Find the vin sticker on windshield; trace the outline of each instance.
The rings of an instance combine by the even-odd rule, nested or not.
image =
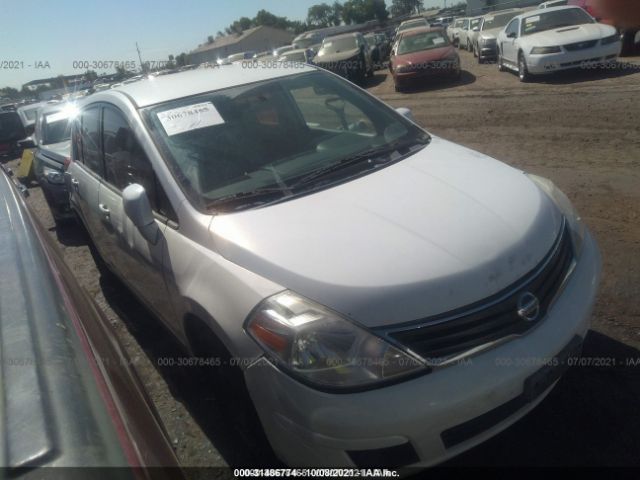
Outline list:
[[[201,103],[159,112],[157,116],[168,136],[171,136],[185,132],[225,123],[224,120],[211,102]]]

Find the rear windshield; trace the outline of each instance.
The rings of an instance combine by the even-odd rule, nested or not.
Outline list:
[[[521,35],[523,36],[564,27],[593,23],[596,21],[581,8],[570,8],[561,10],[540,13],[523,19],[521,29]]]
[[[25,131],[21,120],[17,112],[4,112],[0,114],[0,143],[4,143],[19,140],[25,137]]]
[[[398,47],[398,55],[409,54],[415,52],[433,49],[440,48],[449,44],[448,39],[439,31],[432,32],[427,32],[409,36],[404,36],[401,40]]]

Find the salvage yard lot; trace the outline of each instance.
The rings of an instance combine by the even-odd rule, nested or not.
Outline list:
[[[462,52],[463,75],[456,85],[445,81],[408,93],[394,93],[392,77],[383,69],[369,81],[368,90],[394,107],[411,107],[417,122],[435,134],[501,160],[515,167],[550,178],[569,196],[594,233],[603,253],[604,274],[601,291],[594,313],[593,331],[586,342],[584,354],[592,365],[573,368],[545,401],[523,420],[490,441],[450,462],[455,466],[495,465],[640,465],[638,434],[640,430],[640,365],[640,339],[640,60],[634,58],[630,67],[607,71],[583,71],[564,73],[533,84],[521,84],[514,74],[499,73],[495,64],[478,65],[470,53]],[[249,406],[236,391],[212,384],[194,367],[178,366],[178,359],[185,356],[171,336],[163,331],[117,280],[98,271],[84,233],[77,227],[69,226],[57,232],[39,188],[33,185],[28,202],[63,249],[66,261],[112,322],[159,411],[182,464],[186,466],[273,466],[277,463],[263,437]]]

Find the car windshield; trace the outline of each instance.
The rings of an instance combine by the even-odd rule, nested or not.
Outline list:
[[[42,140],[41,143],[45,145],[60,143],[70,139],[71,125],[70,118],[71,116],[69,112],[63,111],[46,114],[43,124]]]
[[[359,48],[355,36],[347,36],[349,37],[333,38],[327,39],[323,42],[321,50],[323,54],[340,53],[338,52],[353,50]]]
[[[570,8],[566,9],[553,11],[542,13],[527,17],[522,21],[521,32],[521,36],[529,35],[540,32],[565,27],[586,24],[595,22],[595,20],[591,17],[581,8]]]
[[[305,37],[298,39],[294,42],[296,47],[297,48],[301,49],[305,49],[317,44],[321,42],[319,37],[315,36],[307,36],[309,37]]]
[[[503,27],[520,12],[511,12],[513,13],[504,14],[489,16],[485,17],[484,21],[482,25],[482,30],[488,30]]]
[[[399,160],[415,149],[422,148],[429,142],[428,134],[351,84],[324,72],[308,72],[231,88],[173,101],[144,109],[143,115],[151,133],[167,161],[175,177],[194,204],[205,211],[230,211],[289,198],[299,193],[314,190],[372,170],[383,164]]]
[[[449,44],[448,39],[443,35],[441,31],[435,31],[431,32],[426,32],[408,36],[403,36],[398,46],[398,55],[409,54],[414,52],[433,49],[440,48]]]

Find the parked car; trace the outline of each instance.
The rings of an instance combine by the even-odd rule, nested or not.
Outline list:
[[[364,36],[372,51],[372,59],[375,66],[381,66],[382,62],[386,61],[390,54],[391,45],[387,37],[384,33],[377,33],[371,32]]]
[[[56,223],[60,224],[66,220],[74,218],[69,202],[69,192],[65,184],[64,173],[70,154],[70,140],[71,122],[77,112],[77,108],[74,104],[64,103],[62,104],[45,106],[41,111],[36,124],[35,139],[36,150],[33,161],[34,175],[39,184]]]
[[[459,30],[458,37],[458,48],[467,50],[472,52],[472,47],[474,40],[474,36],[478,31],[481,19],[481,17],[474,17],[476,18],[471,18],[463,23],[463,27]]]
[[[38,102],[18,107],[16,111],[20,117],[24,127],[26,136],[31,136],[34,132],[38,109],[47,104],[46,102]]]
[[[447,29],[447,35],[451,43],[455,46],[459,46],[459,35],[462,28],[466,25],[468,26],[469,18],[463,17],[464,18],[459,18],[455,20],[452,26]]]
[[[1,349],[3,357],[2,380],[3,397],[0,430],[4,452],[0,466],[15,479],[46,478],[67,472],[53,470],[62,467],[120,467],[110,471],[118,477],[130,479],[183,478],[175,455],[159,417],[110,325],[99,308],[78,284],[46,231],[25,204],[3,165],[0,169],[0,202],[1,244],[0,267],[3,277],[0,298]]]
[[[459,55],[441,28],[426,28],[422,29],[415,29],[404,32],[391,55],[389,68],[394,80],[395,90],[399,92],[409,85],[415,85],[420,82],[437,77],[447,76],[454,79],[459,79],[461,74]]]
[[[538,7],[538,9],[542,9],[554,7],[559,6],[566,6],[568,2],[568,0],[551,0],[553,1],[548,1],[541,3]]]
[[[511,9],[486,15],[482,17],[479,28],[478,34],[475,38],[473,49],[474,57],[478,58],[478,63],[482,63],[488,59],[492,60],[497,58],[497,36],[507,24],[511,20],[516,16],[524,13],[524,10],[518,9]]]
[[[621,34],[622,38],[622,46],[621,55],[626,56],[638,54],[638,44],[636,42],[639,30],[637,25],[633,27],[617,25],[614,21],[603,17],[602,13],[599,10],[597,3],[593,0],[568,0],[568,5],[581,7],[594,18],[600,22],[616,27]]]
[[[286,52],[277,59],[278,62],[283,62],[296,63],[303,64],[311,62],[311,57],[309,51],[304,49],[298,49],[292,50]]]
[[[292,45],[297,49],[312,49],[316,52],[321,48],[321,44],[326,36],[322,32],[312,31],[301,34],[292,41]]]
[[[412,121],[409,109],[396,110],[338,76],[314,67],[254,69],[233,65],[223,69],[201,69],[139,82],[88,96],[72,129],[72,160],[67,171],[72,202],[106,264],[191,351],[204,358],[231,358],[239,367],[270,443],[283,462],[297,466],[426,466],[450,458],[501,431],[531,410],[547,395],[586,336],[601,272],[599,249],[580,216],[553,183],[427,133]],[[501,358],[513,360],[509,367],[495,367]],[[524,356],[541,362],[518,362]]]
[[[287,45],[274,49],[272,54],[274,58],[278,58],[283,55],[283,54],[293,50],[296,49],[293,45]]]
[[[371,50],[361,33],[349,33],[325,38],[317,54],[314,58],[314,63],[320,67],[338,74],[345,78],[358,84],[362,84],[367,76],[372,76],[374,73],[374,66],[371,54]]]
[[[18,142],[26,137],[26,132],[19,114],[14,110],[7,110],[5,111],[0,111],[0,158],[4,157],[10,159],[18,157],[22,154]]]
[[[421,17],[422,18],[417,18],[411,19],[401,22],[396,31],[396,35],[406,30],[417,28],[429,27],[429,24],[426,19]]]
[[[514,18],[498,36],[498,66],[501,71],[508,69],[517,72],[521,81],[525,82],[531,80],[535,75],[546,74],[568,69],[590,67],[617,61],[621,46],[620,36],[614,27],[598,23],[581,8],[566,6],[531,11]]]

